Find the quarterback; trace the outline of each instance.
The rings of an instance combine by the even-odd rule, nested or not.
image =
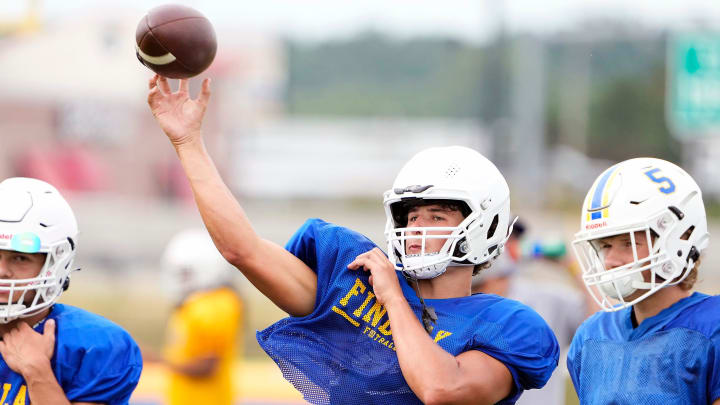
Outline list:
[[[669,162],[651,158],[637,158],[618,163],[601,174],[590,189],[582,209],[580,230],[573,245],[583,270],[583,281],[603,309],[583,323],[573,339],[567,358],[568,368],[581,404],[720,404],[720,298],[692,291],[699,269],[702,253],[709,243],[705,210],[699,186],[684,170]]]
[[[153,114],[175,148],[190,182],[202,217],[221,254],[247,277],[262,293],[291,315],[257,334],[260,345],[278,365],[286,378],[313,404],[513,404],[524,390],[543,386],[558,362],[558,344],[550,329],[536,313],[520,303],[492,295],[470,295],[473,270],[487,266],[502,251],[510,230],[508,185],[496,167],[476,151],[463,147],[431,148],[417,154],[401,169],[392,188],[384,194],[389,258],[367,238],[351,230],[316,219],[308,220],[283,248],[261,238],[255,232],[240,205],[225,186],[204,147],[200,125],[210,94],[207,78],[197,101],[189,98],[187,81],[181,80],[178,92],[172,92],[166,79],[156,76],[150,80],[149,103]]]
[[[71,208],[54,187],[42,181],[28,178],[10,178],[0,183],[0,335],[0,381],[2,388],[0,403],[18,405],[31,404],[126,404],[139,379],[142,367],[140,351],[130,335],[117,325],[99,316],[75,307],[55,302],[68,285],[77,248],[77,224]]]

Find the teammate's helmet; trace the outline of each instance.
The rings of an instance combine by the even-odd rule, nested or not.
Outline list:
[[[702,250],[707,247],[709,240],[705,211],[700,189],[693,179],[682,169],[667,161],[651,158],[636,158],[619,163],[609,168],[598,177],[585,198],[581,216],[581,230],[577,233],[573,246],[583,271],[583,279],[590,292],[601,307],[607,311],[613,311],[630,306],[646,298],[663,287],[676,284],[685,279],[697,261]],[[631,242],[634,260],[630,263],[613,268],[606,268],[602,253],[596,243],[600,239],[622,234],[628,235]],[[649,252],[649,257],[638,258],[635,235],[639,231],[644,233]],[[638,290],[648,291],[629,301],[625,299]],[[647,281],[643,276],[643,271],[648,273]]]
[[[389,259],[411,277],[422,279],[433,278],[443,273],[448,265],[475,265],[489,262],[500,254],[511,230],[509,222],[510,203],[508,186],[503,176],[491,162],[475,150],[458,146],[425,149],[416,155],[399,171],[391,190],[384,192],[384,203],[387,219],[385,234],[388,244]],[[457,227],[417,227],[407,228],[407,217],[409,206],[418,202],[433,203],[449,203],[460,206],[465,218]],[[406,254],[405,243],[407,239],[421,239],[422,249],[420,254]],[[426,240],[432,238],[447,239],[439,252],[425,252]],[[428,234],[433,231],[449,232],[449,234]]]
[[[166,248],[162,258],[162,279],[169,295],[176,300],[181,300],[192,292],[212,289],[231,283],[233,273],[229,265],[218,251],[211,238],[205,229],[189,229],[180,232],[173,236]]]
[[[44,265],[37,276],[29,279],[0,279],[0,291],[7,291],[9,295],[8,302],[0,304],[0,323],[7,323],[15,319],[34,315],[53,304],[69,284],[72,263],[75,256],[78,230],[75,217],[71,208],[55,187],[40,180],[28,178],[9,178],[0,183],[0,249],[29,253],[45,253],[46,257]],[[36,291],[32,301],[26,302],[30,291]]]

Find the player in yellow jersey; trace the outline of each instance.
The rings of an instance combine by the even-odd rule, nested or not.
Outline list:
[[[169,242],[163,257],[163,282],[179,304],[174,308],[167,325],[167,334],[162,361],[169,367],[169,379],[167,387],[167,403],[171,405],[192,404],[230,405],[233,401],[233,363],[236,357],[236,342],[242,319],[242,301],[231,285],[231,277],[234,273],[227,269],[228,265],[218,252],[204,229],[182,231]]]

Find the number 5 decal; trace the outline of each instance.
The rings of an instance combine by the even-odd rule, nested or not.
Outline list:
[[[659,190],[665,194],[669,194],[675,191],[675,184],[669,178],[665,177],[656,177],[655,174],[661,170],[659,168],[655,168],[643,173],[650,178],[653,182],[662,184],[664,183],[667,185],[664,187],[660,187]]]

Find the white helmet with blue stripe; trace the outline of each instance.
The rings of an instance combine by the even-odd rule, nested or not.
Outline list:
[[[584,201],[581,217],[581,230],[576,234],[573,246],[583,271],[583,279],[590,292],[601,307],[607,311],[613,311],[636,304],[662,288],[680,283],[691,271],[709,240],[705,210],[699,187],[689,174],[675,164],[656,158],[636,158],[619,163],[606,170],[595,180]],[[633,261],[608,269],[599,242],[603,239],[626,234],[632,247]],[[638,257],[636,236],[638,231],[644,234],[649,253],[648,257]]]
[[[54,186],[34,178],[17,178],[5,179],[0,185],[0,250],[18,251],[24,253],[46,253],[44,265],[36,277],[24,279],[0,278],[0,290],[9,294],[8,302],[0,303],[0,323],[7,323],[15,319],[35,315],[53,304],[69,284],[69,279],[76,250],[78,227],[73,211]]]

